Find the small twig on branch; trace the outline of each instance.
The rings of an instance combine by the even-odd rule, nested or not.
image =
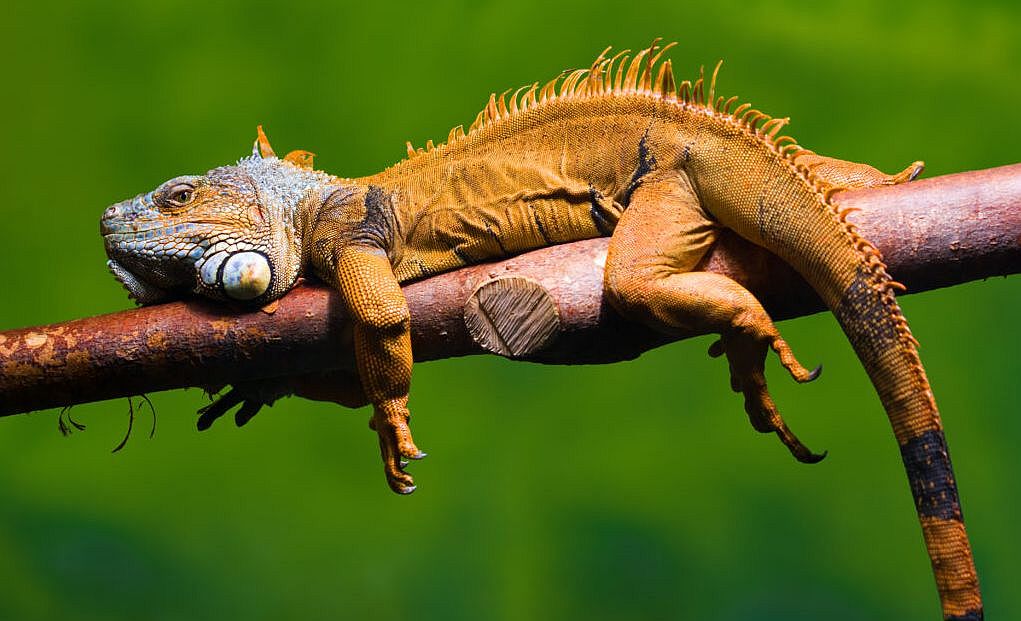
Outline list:
[[[40,327],[0,332],[0,416],[181,387],[221,385],[240,381],[352,367],[349,329],[336,293],[322,286],[300,286],[283,298],[274,312],[244,312],[197,300],[160,305]],[[900,186],[844,193],[836,197],[841,206],[860,209],[849,218],[883,253],[892,275],[915,292],[1021,271],[1021,164],[918,181]],[[416,361],[485,353],[466,330],[465,307],[478,285],[493,278],[513,275],[528,278],[552,298],[556,324],[525,344],[528,360],[561,364],[600,363],[632,358],[671,339],[620,319],[602,300],[602,266],[608,240],[597,239],[543,249],[496,263],[470,267],[405,286],[410,307]],[[802,279],[776,257],[732,235],[723,236],[701,268],[728,275],[753,290],[775,319],[789,318],[822,310],[821,302]]]

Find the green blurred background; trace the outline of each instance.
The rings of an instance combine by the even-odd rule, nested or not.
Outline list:
[[[631,363],[599,367],[549,368],[483,357],[419,365],[412,397],[416,438],[431,457],[413,467],[420,491],[404,499],[388,492],[365,412],[291,399],[280,403],[239,432],[226,418],[204,435],[196,432],[194,411],[208,401],[199,390],[152,395],[161,418],[153,441],[143,414],[126,449],[111,456],[127,425],[125,400],[76,407],[72,414],[89,429],[63,439],[55,410],[0,420],[0,619],[547,619],[903,620],[939,618],[937,597],[896,448],[877,399],[832,318],[820,315],[780,325],[803,361],[827,365],[821,382],[796,387],[772,366],[776,398],[803,439],[831,456],[817,467],[796,464],[774,438],[752,433],[720,362],[705,358],[706,338],[669,346]],[[927,160],[929,176],[1019,161],[1021,80],[1021,4],[988,2],[690,3],[678,0],[651,5],[543,1],[389,3],[331,6],[302,2],[60,4],[20,1],[0,8],[0,63],[3,73],[0,209],[1,330],[128,308],[124,291],[107,273],[96,221],[105,206],[180,173],[199,172],[248,154],[256,123],[264,123],[277,149],[308,148],[327,171],[352,176],[373,172],[402,157],[404,140],[443,139],[449,127],[472,120],[490,92],[551,77],[566,67],[586,66],[604,46],[642,47],[656,35],[682,43],[672,56],[682,77],[725,57],[719,92],[744,96],[768,112],[793,117],[792,135],[819,152],[897,170],[916,158]],[[991,620],[1021,619],[1018,345],[1021,281],[1011,277],[905,298],[948,430]]]

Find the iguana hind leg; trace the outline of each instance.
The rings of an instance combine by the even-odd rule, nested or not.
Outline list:
[[[726,355],[730,364],[732,389],[745,395],[745,409],[754,428],[761,432],[775,432],[799,461],[815,462],[823,457],[808,450],[787,427],[768,392],[764,372],[765,355],[770,348],[776,351],[783,365],[798,382],[811,381],[818,373],[806,369],[798,362],[761,305],[749,291],[731,279],[719,274],[691,271],[715,241],[719,227],[702,208],[685,174],[677,172],[651,174],[632,195],[631,201],[614,231],[608,253],[605,271],[605,286],[608,299],[624,315],[667,333],[719,333],[722,338],[709,349],[712,356]]]

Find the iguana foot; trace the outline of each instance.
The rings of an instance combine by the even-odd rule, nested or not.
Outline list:
[[[387,481],[392,491],[403,495],[412,493],[416,488],[412,476],[403,470],[407,463],[403,458],[419,460],[427,456],[414,443],[408,423],[410,416],[406,406],[407,397],[384,401],[374,405],[374,413],[369,422],[369,427],[377,432]]]
[[[357,408],[369,404],[357,374],[346,370],[330,370],[299,375],[275,377],[238,383],[234,384],[229,391],[198,411],[200,415],[196,425],[200,431],[206,430],[219,418],[236,406],[242,404],[234,417],[238,427],[243,426],[265,406],[271,406],[276,400],[293,394],[308,399],[335,403],[348,408]],[[219,391],[220,387],[206,390],[212,393]]]
[[[924,171],[925,165],[923,161],[915,161],[905,169],[899,173],[891,177],[890,182],[891,185],[896,185],[912,181]]]
[[[817,454],[808,449],[787,426],[775,405],[767,389],[764,368],[766,353],[771,347],[779,356],[781,362],[797,382],[809,382],[819,375],[821,366],[810,372],[798,362],[789,347],[767,319],[757,322],[735,321],[735,326],[709,347],[709,356],[716,357],[725,354],[730,365],[732,390],[743,393],[745,400],[745,410],[754,429],[763,433],[775,433],[798,461],[805,463],[815,463],[823,459],[827,453]]]
[[[235,414],[235,422],[238,427],[244,426],[247,422],[259,412],[264,405],[270,405],[278,398],[283,395],[272,391],[268,392],[263,388],[254,383],[245,383],[232,386],[228,392],[208,405],[198,410],[199,418],[197,422],[197,430],[203,431],[209,428],[215,421],[237,405],[242,404]]]

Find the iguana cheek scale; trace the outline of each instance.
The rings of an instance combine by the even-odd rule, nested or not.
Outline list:
[[[491,99],[468,130],[452,129],[446,144],[408,150],[409,158],[373,176],[347,180],[312,169],[311,153],[296,150],[279,159],[260,128],[253,155],[199,177],[182,177],[108,209],[101,223],[112,272],[140,303],[151,303],[188,291],[215,298],[265,304],[285,294],[301,273],[312,272],[339,290],[353,322],[356,362],[363,394],[375,406],[370,425],[378,433],[387,480],[399,494],[416,489],[403,459],[424,457],[409,431],[407,402],[412,366],[408,308],[398,283],[552,244],[612,234],[605,267],[605,296],[620,313],[662,331],[719,333],[709,354],[728,358],[732,388],[743,395],[747,414],[755,430],[775,433],[799,461],[821,460],[788,429],[767,391],[763,368],[767,350],[773,350],[795,381],[808,382],[818,374],[802,366],[752,293],[725,276],[693,270],[726,228],[782,257],[810,283],[837,318],[876,387],[899,444],[947,619],[981,619],[981,598],[940,418],[910,330],[896,301],[895,289],[876,248],[862,237],[830,200],[840,190],[909,182],[923,169],[919,161],[893,176],[867,166],[815,155],[779,132],[786,122],[715,93],[716,76],[676,84],[666,50],[655,45],[634,55],[599,56],[589,69],[569,72],[541,87],[536,84]],[[211,406],[199,421],[203,427],[245,398],[235,394]],[[263,397],[249,397],[238,422],[252,417]]]

